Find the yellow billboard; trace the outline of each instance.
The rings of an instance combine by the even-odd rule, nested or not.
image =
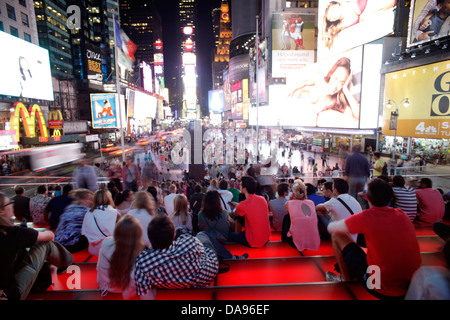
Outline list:
[[[390,130],[390,123],[391,113],[398,108],[397,135],[410,137],[423,138],[450,139],[450,60],[441,62],[393,72],[385,74],[385,88],[383,114],[383,134],[388,135],[394,135],[394,130]],[[409,102],[409,106],[405,107],[403,102],[407,98]],[[388,108],[388,101],[391,101],[391,108]]]

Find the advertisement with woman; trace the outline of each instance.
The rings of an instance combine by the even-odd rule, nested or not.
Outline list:
[[[339,55],[304,68],[295,79],[289,79],[285,86],[281,85],[271,86],[270,97],[270,108],[261,110],[261,121],[275,121],[275,123],[268,124],[262,123],[264,125],[276,124],[290,126],[292,125],[314,127],[345,128],[359,128],[361,90],[362,46]]]
[[[413,0],[411,4],[407,46],[410,47],[438,39],[447,36],[450,30],[450,0]]]
[[[318,61],[323,58],[329,57],[338,53],[375,40],[393,32],[394,28],[396,0],[322,0],[319,2],[318,19],[318,26],[319,30],[318,41]]]

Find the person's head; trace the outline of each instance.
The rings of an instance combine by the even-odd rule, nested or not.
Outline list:
[[[25,193],[25,189],[23,187],[19,186],[15,188],[15,194],[18,195],[23,195]]]
[[[188,211],[188,203],[189,203],[185,195],[181,194],[177,194],[174,198],[174,214],[176,215],[182,213],[187,213]]]
[[[223,210],[219,192],[214,190],[212,190],[207,192],[203,198],[202,202],[201,211],[208,219],[213,220],[219,218],[222,211]]]
[[[323,195],[328,198],[332,198],[333,196],[333,181],[328,181],[322,186],[324,186]]]
[[[341,92],[351,72],[351,64],[349,58],[343,57],[336,61],[336,62],[329,71],[325,78],[325,80],[328,85],[328,94],[335,95]]]
[[[177,189],[177,186],[174,184],[170,184],[169,188],[169,192],[172,193],[176,193]]]
[[[161,214],[157,214],[151,221],[148,226],[147,233],[151,244],[153,249],[160,250],[169,248],[173,241],[175,234],[175,228],[174,224],[171,219],[166,215]]]
[[[219,189],[224,190],[226,190],[228,187],[228,182],[226,180],[222,179],[219,183]]]
[[[395,175],[393,178],[392,183],[393,181],[393,187],[398,187],[403,188],[405,185],[405,180],[403,176],[399,175]]]
[[[421,189],[432,188],[432,183],[431,179],[427,178],[421,178],[419,182],[419,188]]]
[[[128,189],[127,189],[122,192],[123,194],[124,200],[128,202],[132,202],[133,201],[135,196],[133,191]]]
[[[73,190],[73,186],[70,184],[66,184],[68,185],[64,185],[64,187],[62,189],[63,194],[65,195],[69,195],[69,193]]]
[[[296,180],[293,187],[293,195],[294,199],[299,200],[305,200],[307,197],[307,192],[305,184],[300,180]]]
[[[200,184],[196,184],[194,187],[194,192],[197,193],[201,193],[202,191],[202,186]]]
[[[47,191],[47,187],[44,185],[42,185],[38,187],[36,191],[37,194],[45,194]]]
[[[381,155],[381,153],[379,152],[374,152],[373,155],[374,159],[376,160],[380,159]]]
[[[134,157],[131,155],[127,155],[125,159],[125,163],[126,165],[130,165],[133,164],[134,160]]]
[[[0,191],[0,225],[5,226],[13,226],[14,212],[14,201],[11,201],[8,196],[4,193]]]
[[[284,182],[278,184],[277,189],[278,196],[281,198],[285,198],[289,193],[289,189],[290,187],[288,183]]]
[[[361,145],[359,144],[355,144],[357,145],[353,145],[352,150],[354,153],[360,153],[361,151]]]
[[[372,181],[368,184],[367,193],[366,192],[368,202],[370,206],[378,207],[382,207],[387,206],[392,199],[393,195],[393,191],[391,186],[386,181],[377,178]]]
[[[449,16],[450,14],[450,0],[437,0],[437,5],[439,9],[438,15],[442,18],[445,18]]]
[[[305,186],[306,186],[307,196],[309,196],[315,193],[316,193],[316,188],[313,184],[309,183],[306,183]]]
[[[147,187],[147,192],[152,196],[155,203],[155,204],[159,205],[158,195],[158,191],[155,186],[151,186]]]
[[[241,187],[243,191],[243,192],[247,192],[249,194],[255,194],[257,190],[257,180],[250,176],[243,176],[241,180]]]
[[[349,185],[347,181],[343,179],[339,178],[335,178],[333,182],[333,192],[337,195],[343,194],[347,194],[349,191]]]
[[[93,205],[94,194],[91,190],[87,189],[75,189],[71,194],[71,196],[75,199],[74,203],[79,204],[90,209]]]
[[[152,195],[146,191],[138,191],[135,195],[134,201],[132,207],[132,209],[145,209],[149,214],[153,216],[155,213],[155,203],[154,199]]]
[[[141,224],[136,218],[131,215],[125,215],[120,218],[115,227],[113,236],[115,244],[115,248],[110,260],[109,276],[113,287],[118,287],[124,289],[128,287],[130,279],[130,275],[137,257],[145,246],[143,240],[143,232]]]
[[[114,206],[114,203],[112,199],[111,193],[106,189],[99,189],[94,193],[94,197],[93,204],[90,211],[92,212],[99,206]]]
[[[321,39],[324,43],[327,48],[331,48],[334,42],[334,40],[342,29],[341,25],[342,19],[342,15],[341,6],[339,2],[335,1],[331,1],[326,9],[324,14],[323,27],[323,34]]]

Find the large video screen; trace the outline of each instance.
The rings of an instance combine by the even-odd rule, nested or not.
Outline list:
[[[143,120],[141,119],[150,118],[155,119],[156,115],[157,105],[157,98],[145,93],[139,91],[135,91],[134,94],[134,118]]]
[[[388,135],[395,135],[394,130],[390,130],[390,124],[391,112],[398,108],[399,116],[397,120],[397,136],[439,139],[448,139],[450,136],[450,99],[449,94],[450,72],[450,60],[435,63],[389,73],[385,75],[385,85],[383,121],[383,134]],[[408,99],[409,105],[405,106],[404,101]],[[388,101],[391,101],[391,109],[388,108]]]
[[[375,40],[393,32],[394,28],[395,15],[397,0],[392,0],[323,0],[319,1],[318,24],[318,61],[322,59]]]
[[[358,47],[335,57],[310,65],[301,70],[296,78],[289,78],[285,85],[270,85],[269,90],[269,106],[259,108],[257,117],[260,125],[320,127],[339,128],[358,128],[360,115],[362,59],[362,47]],[[252,107],[250,124],[254,125],[256,113]]]
[[[407,46],[409,47],[436,40],[448,35],[450,30],[450,3],[448,0],[444,1],[430,0],[412,0],[411,4],[409,24]]]
[[[0,32],[0,41],[1,45],[0,56],[0,94],[18,97],[54,101],[51,73],[49,55],[48,50],[1,31]]]
[[[212,113],[222,113],[224,110],[224,91],[222,90],[209,90],[208,93],[208,99],[209,111]]]
[[[285,12],[273,13],[272,18],[272,77],[287,77],[293,74],[295,75],[299,70],[306,66],[315,62],[315,57],[314,53],[315,47],[315,40],[316,14],[304,13],[300,11],[296,12]]]

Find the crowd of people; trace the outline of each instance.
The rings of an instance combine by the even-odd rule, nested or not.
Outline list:
[[[391,177],[381,174],[371,175],[368,160],[355,148],[345,162],[344,177],[317,179],[317,183],[307,183],[302,178],[282,179],[269,186],[261,182],[257,166],[233,167],[226,176],[215,166],[210,168],[201,182],[191,179],[187,173],[178,181],[153,177],[147,180],[143,179],[142,171],[132,155],[128,155],[122,168],[111,166],[108,184],[98,184],[96,169],[83,160],[75,170],[73,182],[50,192],[46,186],[39,186],[34,197],[24,197],[24,187],[16,187],[16,196],[11,199],[0,192],[0,288],[7,299],[26,299],[46,260],[63,272],[72,262],[72,254],[87,249],[91,255],[98,256],[97,281],[102,294],[110,292],[122,293],[124,299],[154,299],[158,288],[177,289],[206,286],[210,284],[221,270],[220,265],[228,260],[246,260],[250,254],[235,255],[227,249],[226,243],[237,243],[250,248],[261,248],[269,242],[272,231],[281,231],[281,239],[300,252],[306,250],[318,251],[322,241],[331,241],[337,261],[335,268],[338,273],[327,271],[327,281],[359,281],[375,296],[382,299],[402,299],[420,296],[425,290],[423,277],[439,274],[448,281],[448,270],[433,273],[421,265],[421,257],[414,227],[418,224],[432,225],[436,233],[446,241],[445,253],[448,260],[450,233],[445,223],[446,203],[450,196],[433,189],[430,178],[422,178],[418,185],[408,186],[401,174]],[[41,231],[17,225],[22,221],[32,222],[38,226],[47,226],[51,230]],[[370,266],[377,266],[382,275],[382,282],[371,281]],[[33,253],[40,262],[39,267],[32,272],[26,270]],[[436,290],[428,294],[427,298],[450,298],[449,293]]]

